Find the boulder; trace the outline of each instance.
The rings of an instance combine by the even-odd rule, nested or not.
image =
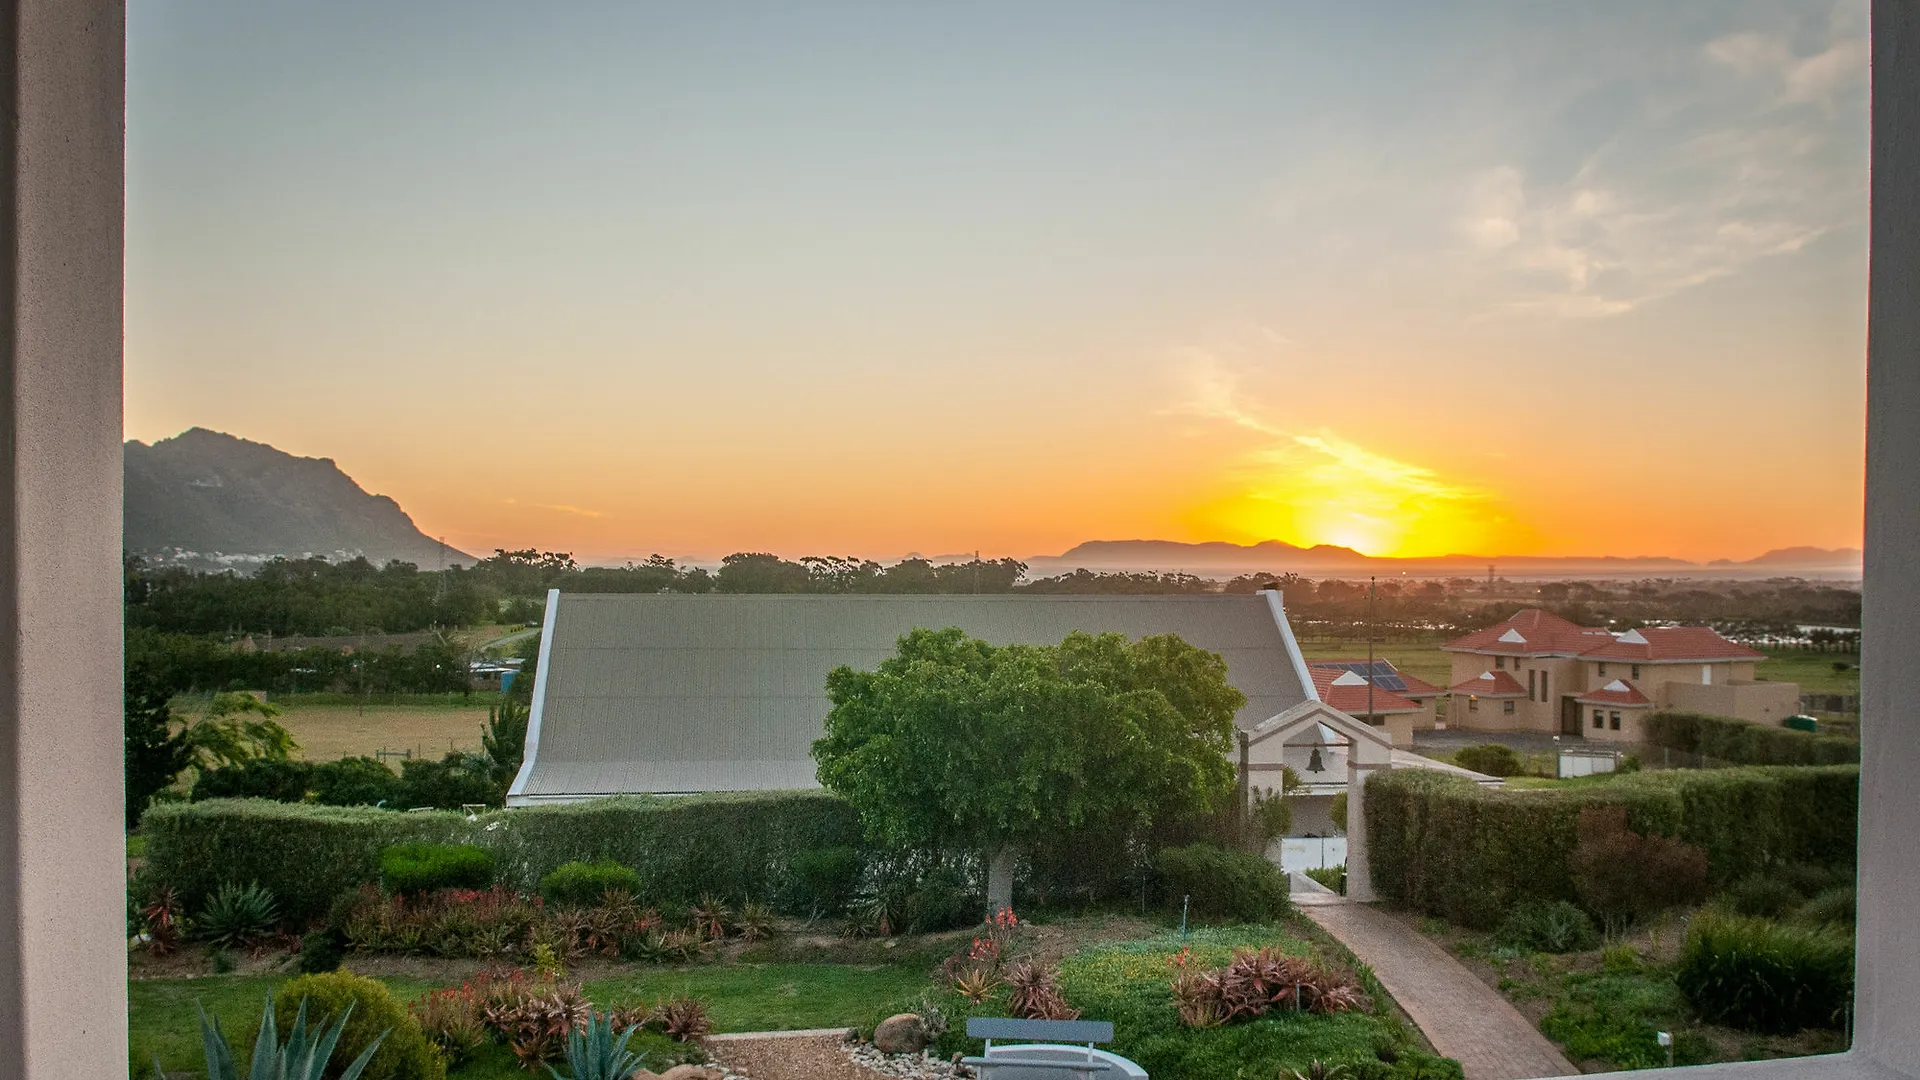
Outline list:
[[[878,1051],[890,1054],[905,1054],[920,1053],[929,1045],[930,1041],[920,1017],[911,1013],[902,1013],[890,1017],[883,1021],[874,1029],[873,1044]]]

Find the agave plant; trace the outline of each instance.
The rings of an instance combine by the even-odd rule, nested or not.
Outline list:
[[[978,1004],[985,1002],[1000,987],[1000,979],[990,971],[979,967],[969,967],[955,974],[951,982],[952,988],[973,1003]]]
[[[307,1000],[302,998],[286,1043],[279,1042],[272,996],[268,996],[246,1080],[321,1080],[353,1008],[351,1002],[332,1025],[324,1029],[309,1029],[306,1020]],[[201,1029],[208,1080],[241,1080],[241,1073],[219,1024],[200,1009]],[[339,1075],[336,1080],[357,1080],[387,1035],[384,1031]],[[154,1080],[166,1080],[157,1057],[154,1064]]]
[[[638,1030],[638,1025],[629,1026],[616,1034],[613,1020],[607,1015],[594,1013],[585,1026],[569,1032],[565,1053],[569,1075],[564,1076],[551,1064],[547,1069],[553,1080],[628,1080],[645,1062],[645,1056],[626,1050],[628,1042]]]
[[[163,885],[156,889],[147,904],[140,909],[140,920],[148,936],[148,948],[154,955],[164,955],[173,951],[190,928],[190,921],[181,912],[181,905],[173,888]]]
[[[724,941],[728,934],[728,928],[733,919],[733,913],[723,900],[710,894],[705,894],[691,912],[694,931],[713,941]]]
[[[750,943],[771,935],[775,921],[775,915],[771,908],[764,904],[756,901],[749,901],[740,910],[737,925],[739,936],[745,941]]]
[[[656,1016],[666,1034],[678,1041],[697,1041],[711,1031],[711,1022],[703,1005],[696,999],[683,996],[664,1001],[657,1007]]]
[[[230,882],[222,886],[208,901],[197,922],[200,936],[217,947],[230,947],[246,944],[270,932],[278,921],[277,905],[272,893],[255,882],[242,887]]]

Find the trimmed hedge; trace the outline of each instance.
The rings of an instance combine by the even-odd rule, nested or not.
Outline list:
[[[380,879],[383,889],[394,894],[420,893],[449,888],[486,889],[493,883],[495,861],[485,849],[469,844],[405,843],[383,849],[380,858]]]
[[[1172,911],[1180,910],[1183,898],[1190,898],[1190,912],[1196,916],[1225,918],[1238,922],[1266,922],[1283,918],[1291,908],[1287,878],[1273,864],[1261,856],[1206,844],[1194,844],[1183,847],[1165,849],[1156,856],[1155,863],[1162,905]]]
[[[590,907],[601,903],[609,890],[637,896],[643,887],[640,876],[632,869],[610,860],[595,862],[572,862],[564,864],[545,875],[540,882],[540,895],[549,903],[572,907]]]
[[[381,850],[396,844],[420,842],[476,845],[494,857],[496,882],[532,894],[544,876],[564,862],[613,860],[639,872],[648,902],[693,900],[708,892],[736,903],[748,900],[771,902],[786,890],[790,861],[804,850],[860,845],[859,818],[848,804],[828,793],[808,791],[705,795],[670,798],[630,797],[490,812],[471,820],[457,812],[404,813],[364,807],[329,807],[250,800],[155,805],[142,820],[147,842],[145,879],[173,887],[187,906],[196,907],[223,883],[258,881],[279,899],[283,916],[296,926],[325,915],[336,896],[378,880]]]
[[[1624,805],[1630,827],[1641,834],[1672,836],[1706,851],[1709,887],[1720,888],[1761,871],[1796,862],[1839,869],[1854,863],[1858,812],[1858,766],[1828,766],[1815,768],[1759,767],[1633,773],[1602,784],[1530,790],[1484,788],[1463,778],[1432,771],[1408,769],[1377,773],[1367,781],[1365,811],[1372,882],[1384,897],[1462,925],[1490,930],[1519,902],[1530,899],[1578,901],[1570,865],[1580,810],[1593,806]]]
[[[1740,765],[1822,765],[1857,764],[1860,760],[1860,743],[1837,735],[1826,735],[1752,723],[1732,718],[1688,713],[1666,712],[1651,714],[1643,723],[1647,743]]]

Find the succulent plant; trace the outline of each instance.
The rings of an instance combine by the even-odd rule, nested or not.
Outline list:
[[[277,903],[272,893],[254,882],[242,887],[229,882],[222,886],[208,901],[196,923],[200,937],[217,947],[229,947],[247,944],[273,930],[278,921]]]
[[[711,1022],[703,1005],[695,999],[684,996],[663,1001],[656,1010],[656,1018],[667,1035],[679,1041],[697,1041],[711,1031]]]
[[[574,1029],[568,1034],[565,1053],[569,1075],[564,1076],[551,1064],[547,1069],[553,1080],[628,1080],[645,1062],[645,1056],[626,1050],[627,1044],[638,1029],[637,1024],[618,1031],[609,1015],[594,1013],[584,1026]]]
[[[306,1021],[307,1002],[303,997],[287,1040],[283,1045],[278,1038],[273,1001],[269,994],[245,1080],[321,1080],[352,1011],[351,1004],[329,1028],[309,1028]],[[202,1008],[200,1012],[202,1037],[208,1080],[243,1080],[239,1068],[217,1020],[210,1019]],[[337,1080],[357,1080],[386,1036],[385,1031],[337,1076]],[[158,1059],[154,1066],[155,1080],[166,1080]]]

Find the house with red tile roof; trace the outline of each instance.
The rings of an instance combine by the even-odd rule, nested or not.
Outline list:
[[[1531,731],[1633,743],[1644,742],[1642,719],[1656,711],[1698,712],[1775,725],[1799,711],[1798,685],[1758,680],[1755,665],[1764,655],[1704,627],[1649,627],[1618,632],[1581,626],[1542,610],[1528,608],[1499,623],[1455,639],[1441,647],[1454,657],[1448,716],[1449,728],[1496,731]]]
[[[1308,672],[1320,700],[1372,726],[1386,728],[1395,747],[1411,747],[1414,731],[1435,728],[1439,700],[1447,691],[1399,670],[1389,660],[1342,659],[1307,661]]]

